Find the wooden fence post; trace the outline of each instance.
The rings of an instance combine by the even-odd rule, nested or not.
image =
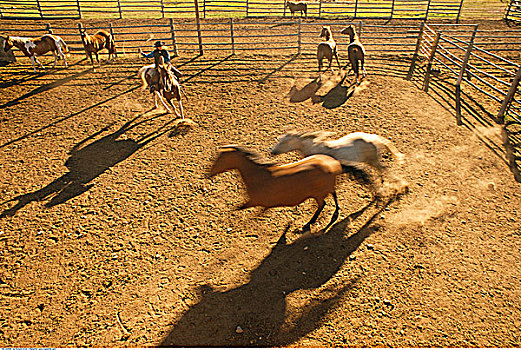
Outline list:
[[[302,20],[300,16],[299,18],[298,23],[298,53],[300,56],[301,52],[302,34],[302,28],[301,24]]]
[[[206,0],[203,0],[203,18],[206,18]]]
[[[284,0],[283,16],[284,17],[286,16],[286,12],[287,0]]]
[[[118,3],[119,19],[122,19],[122,11],[121,4],[120,0],[117,1]]]
[[[389,20],[389,21],[393,19],[395,4],[395,0],[392,0],[392,4],[391,13]]]
[[[428,19],[429,14],[430,10],[431,0],[428,1],[427,9],[425,15],[425,19],[423,20],[427,21]]]
[[[471,36],[461,67],[457,82],[456,83],[456,94],[455,98],[456,106],[456,117],[457,125],[462,125],[461,116],[461,85],[465,71],[467,70],[468,61],[469,61],[471,53],[473,47],[473,43],[476,35],[478,26],[476,25]]]
[[[504,120],[508,107],[512,101],[517,90],[518,89],[521,78],[521,66],[517,71],[517,72],[514,78],[507,94],[504,99],[499,112],[498,115],[498,121],[500,124],[504,124],[505,120]]]
[[[441,34],[437,31],[436,36],[434,42],[432,46],[430,55],[428,59],[428,61],[425,78],[424,77],[423,90],[428,93],[432,65],[437,49],[439,42]]]
[[[160,18],[164,18],[165,17],[164,8],[164,0],[161,0],[161,13],[162,17]]]
[[[43,12],[41,6],[41,5],[39,0],[36,0],[38,10],[40,14],[40,16],[43,20],[44,16]]]
[[[355,8],[354,15],[353,19],[356,19],[357,15],[358,1],[359,0],[355,0]]]
[[[111,35],[113,40],[115,44],[116,42],[113,26],[111,22],[109,24],[109,31]],[[114,56],[117,58],[118,57],[117,50],[116,51],[114,54]]]
[[[202,57],[203,53],[202,38],[200,22],[200,18],[199,9],[198,0],[194,0],[195,8],[196,22],[198,38],[199,48],[199,53]]]
[[[456,19],[456,23],[459,23],[459,21],[461,13],[463,2],[465,0],[460,0],[460,5],[458,11],[457,17]]]
[[[360,20],[358,26],[358,38],[361,39],[361,35],[363,26],[362,20]]]
[[[234,37],[233,19],[234,18],[230,18],[229,20],[230,24],[230,33],[231,39],[232,53],[234,56],[235,52]]]
[[[322,4],[322,0],[319,0],[319,7],[318,14],[318,18],[321,18]]]
[[[82,18],[81,7],[79,1],[80,0],[76,0],[77,7],[78,13],[80,19]]]
[[[249,0],[246,0],[246,17],[250,16],[249,15]]]
[[[173,52],[175,57],[179,56],[178,55],[178,51],[177,44],[176,40],[174,23],[172,18],[169,19],[169,20],[171,36],[172,40]]]
[[[414,52],[410,68],[406,79],[411,80],[413,76],[415,67],[419,52],[421,44],[421,42],[424,30],[425,22],[420,23],[420,30],[417,41],[415,52]]]

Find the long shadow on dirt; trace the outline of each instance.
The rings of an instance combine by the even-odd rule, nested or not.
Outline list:
[[[118,140],[118,138],[128,131],[140,125],[157,117],[156,116],[137,122],[138,116],[126,123],[118,130],[81,148],[83,144],[93,139],[108,129],[112,125],[108,126],[75,145],[69,152],[70,156],[65,163],[69,171],[43,188],[34,192],[18,196],[4,203],[18,201],[15,205],[0,214],[0,218],[11,216],[28,204],[35,201],[41,201],[51,198],[44,206],[51,207],[63,203],[89,190],[94,185],[89,183],[110,168],[124,160],[152,141],[175,128],[172,121],[166,123],[156,130],[143,136],[137,140],[128,139]]]
[[[356,89],[356,85],[352,84],[348,86],[343,85],[347,76],[345,76],[338,80],[330,79],[324,80],[319,77],[314,79],[301,88],[297,88],[296,85],[292,86],[287,96],[288,96],[291,103],[300,103],[310,99],[314,103],[322,103],[323,108],[334,109],[339,107],[346,103],[348,99],[352,96]],[[318,93],[321,88],[326,89],[327,92],[323,95]]]
[[[521,166],[520,157],[515,155],[521,154],[521,145],[517,142],[511,142],[511,139],[517,138],[518,132],[513,129],[519,129],[519,125],[506,124],[502,129],[501,140],[484,135],[477,131],[481,128],[493,128],[499,125],[496,116],[485,106],[472,95],[462,91],[461,96],[462,124],[477,136],[483,143],[487,147],[510,168],[517,182],[521,182]],[[455,110],[450,107],[455,106],[455,87],[453,81],[446,80],[433,77],[430,83],[429,95],[444,108],[453,114]]]
[[[346,259],[377,229],[370,225],[385,206],[375,206],[377,212],[373,214],[358,232],[346,238],[347,223],[366,212],[371,204],[334,225],[328,233],[313,238],[298,240],[288,246],[284,240],[289,225],[271,252],[250,275],[250,282],[236,288],[224,292],[215,290],[209,285],[201,286],[198,291],[200,301],[189,309],[176,323],[168,335],[161,341],[160,346],[240,347],[245,346],[275,347],[288,345],[320,326],[323,318],[357,282],[356,276],[339,286],[322,291],[320,295],[312,297],[305,305],[296,310],[288,310],[286,296],[295,291],[319,288],[337,273]]]
[[[92,67],[83,71],[57,80],[51,83],[46,84],[39,87],[33,90],[2,105],[0,105],[0,109],[2,109],[13,106],[26,99],[37,94],[47,91],[65,84],[73,80],[83,76],[87,74],[92,71]]]

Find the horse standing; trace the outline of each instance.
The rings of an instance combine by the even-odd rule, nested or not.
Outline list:
[[[324,230],[328,229],[338,218],[339,208],[335,187],[336,183],[336,176],[342,173],[343,167],[338,161],[328,155],[313,155],[297,162],[280,165],[258,163],[256,154],[234,145],[221,147],[218,156],[209,172],[210,177],[220,173],[235,169],[239,171],[244,182],[249,198],[247,202],[239,208],[243,209],[258,206],[266,208],[289,206],[295,206],[312,197],[317,203],[318,207],[312,218],[303,228],[303,232],[310,230],[310,225],[315,223],[325,205],[325,198],[331,193],[335,202],[335,211],[329,223]],[[344,171],[356,174],[364,169],[353,163],[346,166]]]
[[[321,72],[323,64],[322,65],[323,58],[327,58],[329,64],[327,69],[331,69],[333,73],[332,64],[333,57],[335,57],[340,70],[340,65],[337,53],[337,46],[335,41],[333,38],[330,26],[324,26],[321,31],[320,37],[325,39],[326,41],[319,43],[317,50],[318,69],[319,73]]]
[[[181,100],[181,88],[180,84],[174,75],[169,69],[167,65],[164,61],[163,57],[160,57],[158,66],[152,65],[143,66],[138,72],[143,84],[142,86],[145,90],[148,86],[153,94],[154,92],[154,102],[155,108],[158,108],[157,99],[159,99],[168,112],[172,112],[166,103],[168,102],[178,117],[184,118],[183,108]],[[178,113],[176,108],[172,101],[174,99],[178,102],[180,111],[180,113]]]
[[[403,162],[404,156],[390,141],[378,135],[359,132],[352,133],[335,140],[328,140],[326,139],[334,133],[322,132],[300,133],[295,131],[291,131],[282,136],[276,145],[271,148],[271,153],[275,155],[289,152],[295,150],[304,156],[316,154],[327,154],[338,160],[342,163],[349,162],[361,162],[376,168],[382,179],[385,169],[379,160],[381,155],[386,149],[390,152],[398,163]]]
[[[44,68],[40,61],[35,56],[40,56],[51,51],[54,56],[54,62],[53,69],[56,65],[57,59],[57,53],[63,59],[65,68],[67,66],[66,57],[69,53],[69,50],[66,44],[61,37],[51,34],[47,34],[37,38],[31,38],[8,36],[5,39],[4,51],[7,52],[13,47],[17,47],[26,56],[30,58],[34,72],[36,73],[36,69],[35,62],[39,64],[42,69]]]
[[[348,35],[350,40],[350,44],[348,46],[348,55],[351,67],[347,74],[352,70],[354,70],[355,76],[355,80],[356,84],[359,84],[359,77],[360,65],[363,71],[362,79],[366,76],[366,72],[364,63],[365,59],[365,51],[364,47],[360,41],[355,29],[354,25],[349,25],[341,31],[341,34]]]
[[[289,8],[292,16],[293,17],[295,12],[300,11],[301,18],[303,14],[304,13],[307,19],[307,8],[308,10],[307,4],[303,2],[298,2],[296,3],[289,1],[286,2],[286,7]]]
[[[98,65],[100,64],[98,54],[102,49],[108,49],[108,62],[112,61],[111,60],[111,55],[114,59],[116,56],[116,52],[115,43],[113,37],[110,33],[105,30],[99,30],[96,34],[92,35],[87,34],[85,29],[80,27],[80,34],[81,38],[86,54],[91,61],[93,68],[94,64],[92,55],[94,52]]]

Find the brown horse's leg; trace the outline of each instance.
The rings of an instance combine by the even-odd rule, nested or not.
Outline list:
[[[318,217],[322,211],[325,206],[325,201],[322,197],[322,199],[316,199],[318,206],[318,207],[314,215],[308,223],[303,227],[302,232],[306,232],[311,230],[310,225],[315,223],[317,221]]]
[[[335,51],[335,57],[340,71],[341,67],[339,60],[338,55]]]
[[[332,192],[333,197],[335,202],[335,210],[332,216],[331,220],[328,224],[324,229],[324,233],[326,231],[335,223],[338,218],[339,214],[339,206],[336,192]]]

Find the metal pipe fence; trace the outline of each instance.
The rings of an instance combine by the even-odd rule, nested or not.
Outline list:
[[[173,0],[109,0],[105,1],[91,0],[5,0],[0,3],[0,19],[59,19],[102,18],[171,17],[192,17],[195,10],[195,1],[201,10],[203,18],[218,17],[289,17],[290,13],[286,8],[286,0]],[[306,2],[308,6],[308,16],[320,18],[335,17],[347,17],[353,19],[417,19],[421,20],[436,19],[449,19],[459,21],[464,0],[357,0],[343,1],[313,0]]]

